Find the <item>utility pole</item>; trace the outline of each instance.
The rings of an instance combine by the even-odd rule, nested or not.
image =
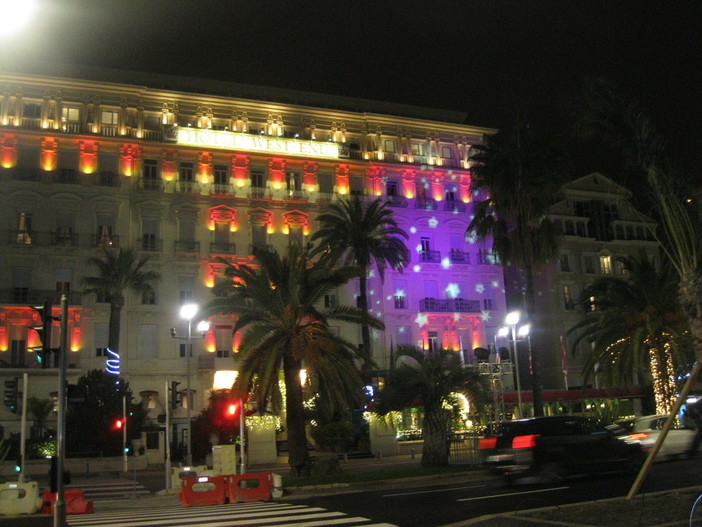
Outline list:
[[[54,527],[67,527],[66,518],[66,506],[64,492],[65,433],[66,423],[66,378],[68,343],[68,300],[66,294],[62,294],[61,299],[61,314],[60,318],[61,336],[59,355],[58,402],[57,441],[57,448],[56,479],[57,487],[56,500],[54,510]]]

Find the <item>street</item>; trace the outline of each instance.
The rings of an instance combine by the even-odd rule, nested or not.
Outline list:
[[[497,479],[490,476],[461,484],[451,483],[409,488],[400,484],[389,483],[386,488],[379,490],[310,497],[297,499],[293,495],[286,499],[312,506],[343,511],[351,515],[362,515],[377,521],[385,522],[404,527],[429,527],[445,525],[484,515],[622,496],[627,494],[634,480],[633,476],[609,475],[592,478],[568,480],[557,485],[546,486],[538,485],[505,486]],[[685,459],[655,464],[648,476],[641,491],[643,493],[701,485],[702,459]]]

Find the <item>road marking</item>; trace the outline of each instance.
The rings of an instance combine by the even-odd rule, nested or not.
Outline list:
[[[392,497],[412,495],[431,493],[443,492],[455,490],[460,490],[478,488],[484,487],[487,485],[474,485],[470,486],[458,487],[450,488],[446,488],[430,490],[425,490],[412,492],[408,492],[388,494],[383,495],[382,497]]]
[[[539,493],[567,489],[571,487],[565,486],[561,487],[557,487],[545,489],[535,490],[529,491],[508,493],[502,494],[492,495],[477,497],[466,498],[456,499],[460,502],[465,501],[472,501],[485,499],[498,498],[508,496],[512,496],[517,495]]]

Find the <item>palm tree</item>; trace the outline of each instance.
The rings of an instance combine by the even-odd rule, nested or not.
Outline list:
[[[397,353],[396,367],[391,370],[384,389],[379,395],[378,412],[384,414],[393,410],[400,410],[411,405],[419,398],[423,406],[424,414],[422,430],[423,443],[422,466],[444,466],[448,464],[448,449],[449,417],[446,407],[450,402],[454,393],[462,393],[479,406],[488,402],[488,389],[483,383],[483,379],[477,371],[463,367],[459,355],[449,350],[439,350],[426,354],[414,347],[400,347]]]
[[[360,275],[359,292],[359,307],[368,314],[367,282],[368,272],[372,264],[376,265],[381,281],[384,280],[384,273],[387,266],[401,271],[409,261],[409,251],[401,238],[408,239],[408,235],[395,221],[392,210],[378,199],[366,205],[359,196],[353,196],[330,205],[328,209],[317,217],[320,227],[312,236],[312,241],[320,240],[321,244],[316,252],[324,252],[323,257],[333,263],[339,262],[345,265],[357,265],[365,271]],[[368,324],[362,324],[362,343],[367,366],[372,355],[370,332]]]
[[[523,298],[528,318],[536,318],[533,276],[537,267],[547,262],[558,253],[559,235],[548,214],[553,195],[560,186],[565,174],[560,168],[560,158],[555,149],[533,134],[529,127],[517,123],[514,127],[487,138],[485,145],[476,147],[477,154],[472,157],[476,163],[473,168],[474,174],[471,186],[474,192],[480,192],[486,198],[474,204],[474,216],[467,230],[467,234],[476,235],[478,239],[485,240],[492,237],[493,249],[506,270],[511,267],[521,272],[523,279]],[[532,354],[532,380],[534,415],[543,415],[543,410],[540,363],[538,355]]]
[[[43,438],[45,432],[47,419],[55,409],[55,405],[53,399],[40,399],[36,397],[30,397],[27,402],[27,407],[28,413],[34,420],[33,430],[36,430],[39,435]]]
[[[667,258],[679,276],[678,290],[682,307],[688,319],[696,361],[702,363],[702,202],[699,191],[699,184],[694,176],[687,177],[676,173],[666,156],[664,139],[659,135],[648,112],[636,102],[622,98],[606,81],[599,80],[592,83],[588,87],[577,130],[586,138],[601,138],[614,148],[621,151],[628,166],[635,167],[649,185],[650,195],[661,221],[662,233],[657,237]]]
[[[283,396],[280,392],[279,372],[282,368],[291,474],[308,476],[310,468],[305,431],[305,415],[302,384],[300,374],[303,367],[310,371],[311,376],[330,388],[323,393],[337,402],[354,388],[360,390],[360,378],[354,363],[356,349],[352,344],[335,335],[327,324],[332,320],[367,324],[382,330],[383,324],[356,307],[342,306],[321,310],[318,305],[326,293],[360,275],[362,271],[357,267],[332,267],[323,262],[310,260],[310,250],[292,244],[283,258],[275,252],[259,249],[254,250],[256,267],[245,264],[229,264],[225,273],[233,280],[216,292],[230,292],[229,296],[214,300],[205,309],[210,313],[232,314],[238,316],[233,330],[243,332],[239,350],[241,365],[234,387],[236,393],[250,393],[261,409],[278,410]]]
[[[627,274],[626,278],[606,276],[599,278],[582,292],[581,301],[595,310],[569,331],[579,333],[574,342],[574,349],[584,340],[593,343],[593,352],[585,367],[588,376],[598,363],[603,367],[606,380],[611,384],[630,381],[633,374],[650,367],[656,413],[669,413],[675,401],[677,391],[676,374],[682,371],[688,371],[690,361],[686,353],[686,345],[688,324],[678,299],[677,278],[669,265],[657,271],[654,264],[644,253],[637,257],[624,257],[618,258]]]
[[[83,283],[86,287],[85,292],[94,293],[110,302],[110,313],[108,335],[108,348],[114,352],[118,352],[119,347],[121,320],[121,312],[125,302],[125,292],[129,290],[142,294],[148,294],[154,292],[151,283],[160,279],[160,274],[155,271],[144,270],[150,258],[146,257],[139,257],[135,249],[131,248],[121,248],[116,252],[106,248],[102,257],[90,257],[87,264],[95,266],[98,270],[98,276],[88,276],[83,278]]]

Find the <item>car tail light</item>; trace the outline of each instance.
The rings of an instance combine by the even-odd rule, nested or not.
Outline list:
[[[529,435],[517,436],[513,438],[512,443],[512,449],[533,448],[536,444],[536,438],[541,436],[539,434]]]
[[[479,441],[478,449],[482,450],[485,449],[492,449],[496,448],[497,442],[497,437],[484,437],[486,438],[481,438]]]
[[[643,440],[648,438],[650,434],[642,432],[631,434],[628,437],[633,440]]]

